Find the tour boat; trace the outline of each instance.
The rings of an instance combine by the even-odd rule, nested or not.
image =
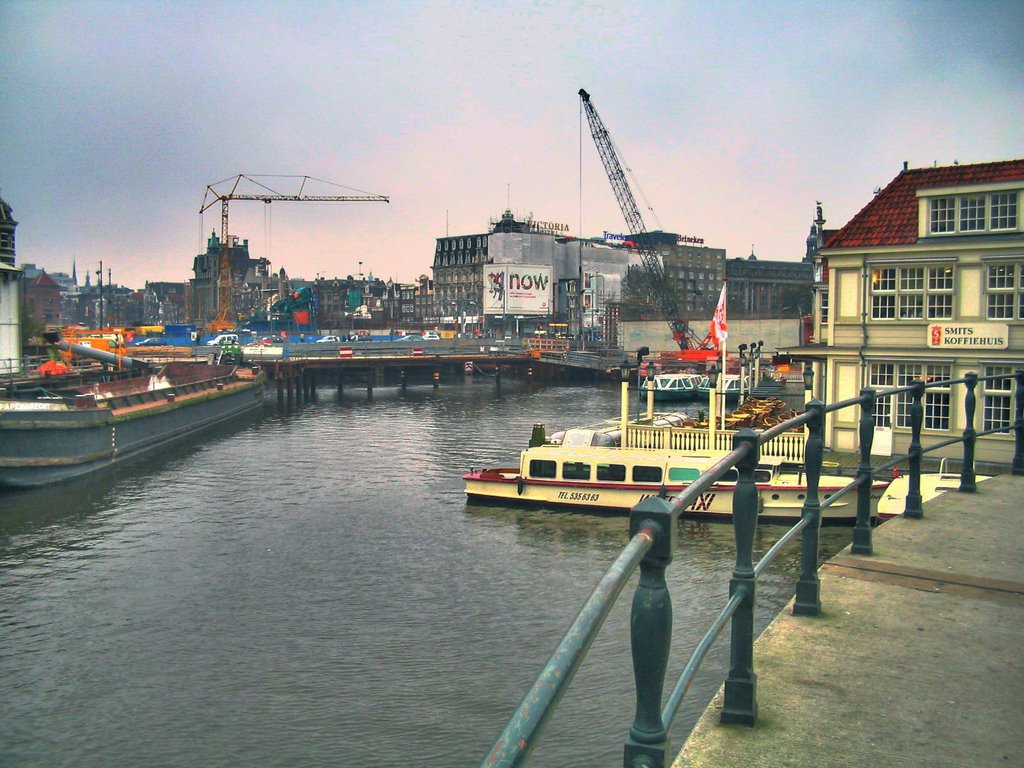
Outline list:
[[[708,377],[705,375],[689,373],[660,373],[653,376],[653,387],[655,400],[663,401],[693,400],[702,395],[707,399],[707,390],[702,393],[701,387],[707,387]]]
[[[649,495],[674,498],[727,454],[721,451],[683,451],[622,448],[607,445],[608,432],[597,429],[572,429],[565,431],[560,443],[546,442],[522,451],[518,467],[473,470],[464,476],[467,498],[505,503],[569,507],[592,512],[626,512]],[[759,519],[768,522],[793,523],[800,519],[807,492],[806,478],[802,465],[788,463],[780,456],[763,456],[753,475],[759,494]],[[684,510],[684,516],[730,519],[737,471],[732,469],[703,492]],[[856,518],[856,493],[849,493],[822,511],[822,523],[853,523]],[[847,484],[849,479],[823,475],[819,484],[819,501],[824,501]],[[873,483],[871,495],[871,516],[876,517],[878,502],[891,479]]]

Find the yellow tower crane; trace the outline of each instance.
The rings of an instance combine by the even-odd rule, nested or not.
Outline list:
[[[258,179],[269,177],[240,174],[235,177],[207,186],[200,214],[204,213],[217,202],[221,202],[221,238],[217,280],[218,300],[216,317],[210,326],[210,330],[226,330],[233,327],[231,316],[233,284],[230,263],[230,246],[228,220],[228,201],[237,200],[261,201],[267,204],[277,201],[308,202],[390,202],[389,197],[382,195],[365,194],[355,195],[314,195],[305,193],[306,182],[311,180],[334,186],[340,186],[307,176],[276,176],[272,178],[301,179],[298,194],[280,194]],[[260,187],[263,191],[251,192],[239,192],[239,186],[244,181]],[[230,184],[230,192],[218,192],[214,187],[223,187]]]

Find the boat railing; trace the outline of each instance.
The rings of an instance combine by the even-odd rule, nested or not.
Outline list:
[[[683,452],[718,451],[729,451],[732,447],[737,430],[718,430],[712,433],[706,428],[679,426],[661,426],[629,423],[625,447],[643,450],[671,450]],[[780,457],[788,462],[801,463],[804,459],[805,435],[802,430],[783,432],[764,444],[761,451],[762,456]]]
[[[1024,476],[1024,371],[980,377],[973,372],[958,380],[916,381],[907,386],[880,391],[865,387],[857,397],[827,406],[819,400],[810,400],[805,412],[760,432],[745,427],[732,435],[732,450],[675,498],[647,497],[630,510],[629,542],[599,582],[481,764],[481,768],[524,766],[619,595],[638,568],[640,573],[631,608],[630,630],[635,690],[635,716],[624,741],[623,768],[664,768],[671,726],[701,664],[728,623],[730,627],[730,669],[725,680],[721,722],[753,726],[757,721],[756,677],[754,673],[755,603],[758,579],[784,548],[801,535],[800,572],[795,585],[794,616],[820,616],[822,605],[818,575],[821,511],[851,492],[857,493],[857,520],[852,532],[852,554],[872,555],[870,497],[874,476],[907,461],[910,480],[904,517],[922,518],[920,486],[921,458],[925,454],[960,442],[963,452],[959,491],[975,492],[974,454],[977,437],[1012,432],[1015,439],[1011,472]],[[676,548],[679,516],[700,494],[735,466],[738,476],[732,500],[732,517],[736,546],[726,603],[695,647],[668,695],[664,696],[672,634],[672,602],[665,575]],[[788,430],[807,427],[803,457],[806,491],[801,518],[754,564],[753,550],[757,529],[760,497],[753,476],[763,447]],[[856,476],[842,489],[822,501],[818,489],[823,466],[825,414],[859,408],[859,466]],[[907,404],[911,437],[908,452],[881,467],[872,466],[871,455],[878,400],[901,396]],[[923,400],[930,389],[951,395],[956,386],[963,386],[965,426],[961,435],[922,447]],[[1015,383],[1012,421],[1008,414],[980,432],[974,429],[978,382],[1000,381],[1007,390],[1012,379]]]

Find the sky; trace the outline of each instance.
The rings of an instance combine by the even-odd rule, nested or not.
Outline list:
[[[391,203],[229,202],[230,234],[249,240],[250,254],[303,279],[365,274],[406,283],[430,271],[437,237],[483,233],[504,210],[563,225],[584,238],[625,231],[624,221],[581,112],[578,90],[585,87],[619,152],[647,227],[697,237],[735,257],[798,261],[819,200],[829,229],[843,226],[903,168],[1024,158],[1024,4],[1021,0],[894,2],[553,1],[549,2],[377,1],[346,2],[2,0],[0,15],[0,192],[17,219],[17,264],[34,263],[51,271],[110,271],[113,283],[141,289],[145,282],[190,280],[193,259],[221,224],[219,203],[200,215],[208,187],[241,174],[259,176],[279,194],[298,195],[300,176],[308,176],[306,194],[386,194]]]

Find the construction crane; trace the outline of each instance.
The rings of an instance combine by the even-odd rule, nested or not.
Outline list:
[[[282,178],[301,179],[298,193],[293,195],[279,193],[257,180],[265,177],[240,174],[235,177],[208,185],[200,211],[201,215],[217,202],[221,202],[221,237],[217,286],[218,290],[218,308],[216,317],[210,326],[211,330],[224,330],[232,328],[234,324],[230,319],[232,300],[232,283],[230,263],[230,250],[228,208],[229,201],[261,201],[267,204],[277,201],[306,202],[390,202],[388,196],[367,194],[355,195],[312,195],[304,193],[306,182],[310,180],[331,184],[308,176],[295,176]],[[243,193],[238,191],[238,187],[244,180],[262,188],[265,192]],[[219,192],[213,187],[223,185],[232,181],[229,193]]]
[[[682,350],[706,348],[708,339],[695,336],[686,322],[682,320],[675,294],[667,284],[663,263],[654,246],[626,178],[609,134],[591,101],[589,93],[581,88],[578,93],[595,143],[623,215],[640,257],[642,265],[640,273],[642,283],[641,290],[665,316],[672,330],[673,338]]]

